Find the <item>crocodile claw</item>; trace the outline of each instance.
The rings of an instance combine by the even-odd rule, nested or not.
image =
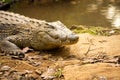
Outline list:
[[[23,52],[21,51],[23,50],[18,50],[14,51],[4,51],[5,56],[6,55],[11,55],[9,56],[14,57],[20,59],[21,59],[25,57],[25,53]]]

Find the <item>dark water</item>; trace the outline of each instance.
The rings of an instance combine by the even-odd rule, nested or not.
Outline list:
[[[59,2],[60,1],[56,2],[47,4],[31,3],[27,3],[26,1],[22,0],[20,0],[22,1],[15,4],[11,7],[10,11],[16,12],[24,15],[27,16],[39,19],[42,19],[48,21],[54,21],[58,20],[62,21],[65,25],[69,26],[74,25],[79,25],[96,26],[111,27],[115,27],[120,28],[120,0],[77,0],[73,1]]]

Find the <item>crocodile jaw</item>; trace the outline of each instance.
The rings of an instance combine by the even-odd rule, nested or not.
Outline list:
[[[60,21],[52,22],[51,23],[48,23],[49,25],[51,25],[51,26],[55,26],[55,30],[52,30],[52,32],[51,33],[50,32],[48,32],[48,35],[52,36],[54,39],[58,39],[58,40],[60,43],[57,43],[61,45],[70,45],[70,44],[74,44],[78,42],[79,36],[71,31],[71,30],[69,30],[65,25],[61,23]],[[52,35],[50,34],[53,33]],[[54,33],[53,32],[54,32]]]
[[[67,36],[67,40],[63,42],[62,43],[62,44],[69,45],[77,43],[79,39],[79,36],[76,34],[71,34]]]
[[[57,22],[49,22],[45,25],[44,26],[45,30],[44,28],[45,32],[44,30],[44,36],[46,39],[47,40],[53,45],[55,44],[62,45],[68,45],[73,44],[78,42],[79,36],[78,35],[74,33],[63,24],[59,21],[55,21]],[[39,35],[41,35],[40,33]]]
[[[79,38],[80,37],[76,34],[75,34],[71,31],[65,26],[60,22],[59,21],[55,22],[47,23],[41,25],[41,27],[38,27],[36,31],[36,27],[34,33],[36,34],[32,34],[34,35],[32,41],[29,43],[31,43],[31,47],[37,50],[48,50],[60,47],[62,46],[74,44],[78,42]]]

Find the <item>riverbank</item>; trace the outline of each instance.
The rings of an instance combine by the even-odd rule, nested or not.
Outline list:
[[[119,77],[120,69],[120,35],[104,36],[93,35],[86,33],[82,34],[79,34],[79,39],[78,43],[70,46],[65,46],[67,47],[56,50],[45,52],[36,52],[38,51],[28,53],[26,54],[26,58],[22,60],[11,59],[9,56],[0,56],[0,79],[11,79],[11,80],[15,79],[19,80],[21,79],[28,80],[26,79],[33,80],[41,80],[43,79],[48,80],[52,79],[53,80],[102,80],[120,80],[120,75]]]

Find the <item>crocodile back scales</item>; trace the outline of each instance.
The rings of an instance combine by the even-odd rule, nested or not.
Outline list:
[[[30,24],[34,25],[34,27],[38,26],[46,22],[44,21],[43,21],[31,18],[26,17],[22,15],[10,12],[0,11],[0,40],[2,40],[8,36],[10,35],[14,35],[20,32],[20,28],[21,29],[23,28],[19,26],[23,25]]]

